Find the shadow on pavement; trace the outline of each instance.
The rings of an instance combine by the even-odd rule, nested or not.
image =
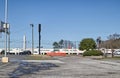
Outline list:
[[[18,69],[17,67],[13,72],[9,73],[10,78],[19,78],[21,76],[28,74],[34,74],[35,72],[39,72],[43,70],[50,70],[51,67],[60,67],[56,65],[51,63],[45,63],[47,62],[43,63],[45,62],[39,63],[32,63],[28,62],[30,63],[26,62],[23,62],[19,63]]]

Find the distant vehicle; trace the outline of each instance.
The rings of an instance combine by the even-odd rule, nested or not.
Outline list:
[[[31,51],[27,50],[22,52],[18,53],[21,55],[31,55]]]
[[[5,50],[2,50],[0,53],[1,54],[5,54]]]
[[[5,54],[5,50],[2,50],[0,53],[1,54]],[[9,54],[9,52],[6,52],[6,54]]]
[[[115,54],[113,55],[120,55],[120,50],[112,52]]]

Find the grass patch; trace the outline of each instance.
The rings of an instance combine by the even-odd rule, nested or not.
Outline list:
[[[118,57],[114,56],[113,58],[111,57],[103,58],[105,59],[109,59],[116,60],[120,60],[120,57],[116,56]]]
[[[28,56],[24,59],[27,60],[52,60],[54,59],[50,56],[44,55],[32,55]]]
[[[113,57],[105,57],[107,58],[103,57],[105,58],[95,59],[98,60],[120,60],[120,56],[118,57],[119,56],[115,56]]]

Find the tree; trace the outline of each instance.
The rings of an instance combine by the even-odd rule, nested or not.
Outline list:
[[[53,48],[59,48],[59,44],[56,42],[53,43]]]
[[[102,47],[103,47],[107,49],[111,49],[112,51],[112,58],[114,54],[113,55],[114,49],[119,49],[120,47],[120,34],[114,33],[115,34],[111,34],[106,38],[109,40],[102,41],[101,46]]]
[[[96,47],[96,45],[95,41],[91,38],[87,38],[83,39],[80,43],[79,48],[81,50],[87,50],[87,51],[91,49],[95,49]]]
[[[108,36],[107,38],[110,40],[115,40],[120,39],[120,34],[115,33],[113,34]]]
[[[58,49],[63,48],[64,40],[62,39],[58,42],[54,42],[53,44],[53,48],[60,48]]]
[[[115,34],[117,33],[110,35],[106,38],[108,38],[108,40],[102,42],[101,46],[108,49],[116,49],[120,48],[120,34]]]
[[[101,37],[99,37],[96,39],[97,45],[98,50],[101,46]]]
[[[63,47],[64,40],[61,39],[59,42],[59,44],[60,48],[64,48]]]

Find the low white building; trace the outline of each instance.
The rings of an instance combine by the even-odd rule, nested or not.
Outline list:
[[[68,54],[78,54],[76,55],[81,54],[85,51],[81,51],[77,49],[59,49],[58,51],[54,51],[54,49],[49,49],[41,48],[40,50],[40,54],[43,54],[44,55],[49,52],[62,52]],[[25,51],[23,49],[19,48],[11,48],[10,51],[10,53],[15,54],[20,54],[18,53]],[[38,48],[34,48],[34,52],[31,54],[39,54],[39,49]],[[30,48],[25,49],[28,50],[32,52],[32,49]],[[0,53],[2,50],[4,49],[0,49]]]

